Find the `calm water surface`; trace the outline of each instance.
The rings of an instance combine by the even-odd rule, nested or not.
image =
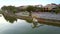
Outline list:
[[[27,22],[26,20],[18,19],[13,19],[15,18],[11,19],[10,17],[10,22],[8,17],[7,19],[7,21],[5,17],[1,16],[0,19],[0,34],[60,34],[60,27],[56,26],[49,25],[43,24],[39,24],[38,22],[38,26],[34,27],[34,24],[32,23]],[[11,22],[11,20],[12,20],[12,21]],[[13,23],[13,21],[14,21],[14,22]],[[40,25],[40,26],[39,27],[39,25]]]

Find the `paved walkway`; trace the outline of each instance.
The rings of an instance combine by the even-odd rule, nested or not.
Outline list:
[[[51,13],[45,12],[41,12],[37,13],[35,12],[31,14],[34,15],[35,15],[40,18],[51,19],[60,20],[60,14]]]
[[[60,20],[60,14],[51,13],[47,12],[32,12],[32,16],[35,16],[39,18],[51,19]],[[19,12],[21,13],[16,13],[16,15],[21,16],[29,16],[29,12]]]

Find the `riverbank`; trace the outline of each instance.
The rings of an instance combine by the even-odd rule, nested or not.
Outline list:
[[[41,18],[45,19],[56,20],[60,20],[60,13],[58,14],[47,12],[32,12],[31,14],[32,16],[31,17]],[[4,14],[11,16],[17,16],[18,17],[23,16],[28,17],[29,16],[29,12],[21,12],[13,14],[5,13]]]
[[[60,28],[60,21],[56,20],[53,20],[41,18],[36,18],[38,22],[37,23],[50,25],[57,26],[59,26]],[[10,16],[12,15],[3,14],[3,16],[8,17],[19,19],[24,20],[30,23],[33,23],[33,18],[29,16],[15,16],[17,15],[12,16],[14,15]],[[8,19],[8,21],[9,21],[9,20]]]
[[[48,12],[32,12],[32,14],[30,15],[35,16],[38,18],[41,18],[54,20],[60,20],[60,13],[57,14]],[[20,16],[29,16],[29,12],[18,12],[20,13],[15,13],[15,15]]]
[[[60,20],[60,13],[58,14],[47,12],[37,12],[39,13],[33,12],[32,15],[34,15],[38,17],[39,18],[49,19],[56,20]]]
[[[42,16],[38,17],[39,15],[38,16],[35,12],[35,14],[37,17],[35,18],[39,21],[38,22],[42,23],[40,22],[45,23],[51,23],[56,24],[60,24],[60,20],[59,20],[55,19],[57,20],[53,19],[47,19],[49,18],[45,19],[47,18],[42,18],[40,17]],[[32,16],[34,16],[34,17],[29,16],[22,16],[18,15],[20,16],[16,15],[12,15],[5,13],[3,14],[6,15],[8,18],[8,16],[13,17],[19,19],[27,20],[32,21],[32,20],[35,16],[33,14]],[[40,14],[41,15],[41,13],[38,14]],[[44,14],[43,12],[42,15],[43,13]]]

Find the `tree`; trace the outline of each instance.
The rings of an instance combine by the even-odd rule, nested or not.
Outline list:
[[[9,12],[16,13],[17,11],[17,7],[13,6],[4,6],[1,8],[3,11],[7,10]]]
[[[31,13],[36,10],[35,7],[31,6],[29,6],[25,9],[29,12],[29,16],[31,16]]]
[[[60,6],[57,6],[55,9],[55,13],[60,13]]]
[[[10,24],[11,23],[15,23],[13,22],[18,20],[16,19],[18,18],[7,15],[2,14],[7,22],[8,20]]]
[[[38,11],[41,11],[39,12],[43,11],[43,8],[42,7],[37,7]]]
[[[4,6],[1,8],[3,11],[7,10],[7,6]]]

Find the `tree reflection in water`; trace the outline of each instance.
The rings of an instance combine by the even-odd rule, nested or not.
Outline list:
[[[32,23],[33,25],[32,24],[33,27],[31,28],[37,28],[41,26],[43,26],[43,24],[45,24],[55,26],[59,26],[60,28],[60,24],[52,23],[48,22],[50,23],[46,22],[41,22],[38,20],[37,22],[33,21],[33,18],[31,17],[26,18],[28,17],[21,17],[17,18],[19,17],[13,17],[8,15],[4,15],[3,13],[4,18],[8,21],[10,22],[8,23],[15,23],[13,22],[18,20],[16,19],[22,19],[26,21],[28,23]],[[41,19],[40,18],[40,20],[41,20]]]
[[[5,15],[3,14],[4,17],[6,21],[9,21],[9,23],[14,23],[14,21],[17,21],[17,18],[11,16]]]
[[[19,18],[13,17],[8,15],[4,15],[3,13],[3,15],[6,21],[9,21],[9,23],[15,23],[13,22],[18,20],[16,19],[21,19]],[[38,24],[38,22],[33,22],[33,18],[32,17],[30,18],[22,18],[24,20],[28,22],[26,23],[32,23],[33,25],[32,29],[33,28],[35,28],[40,26],[41,25],[37,26]]]

